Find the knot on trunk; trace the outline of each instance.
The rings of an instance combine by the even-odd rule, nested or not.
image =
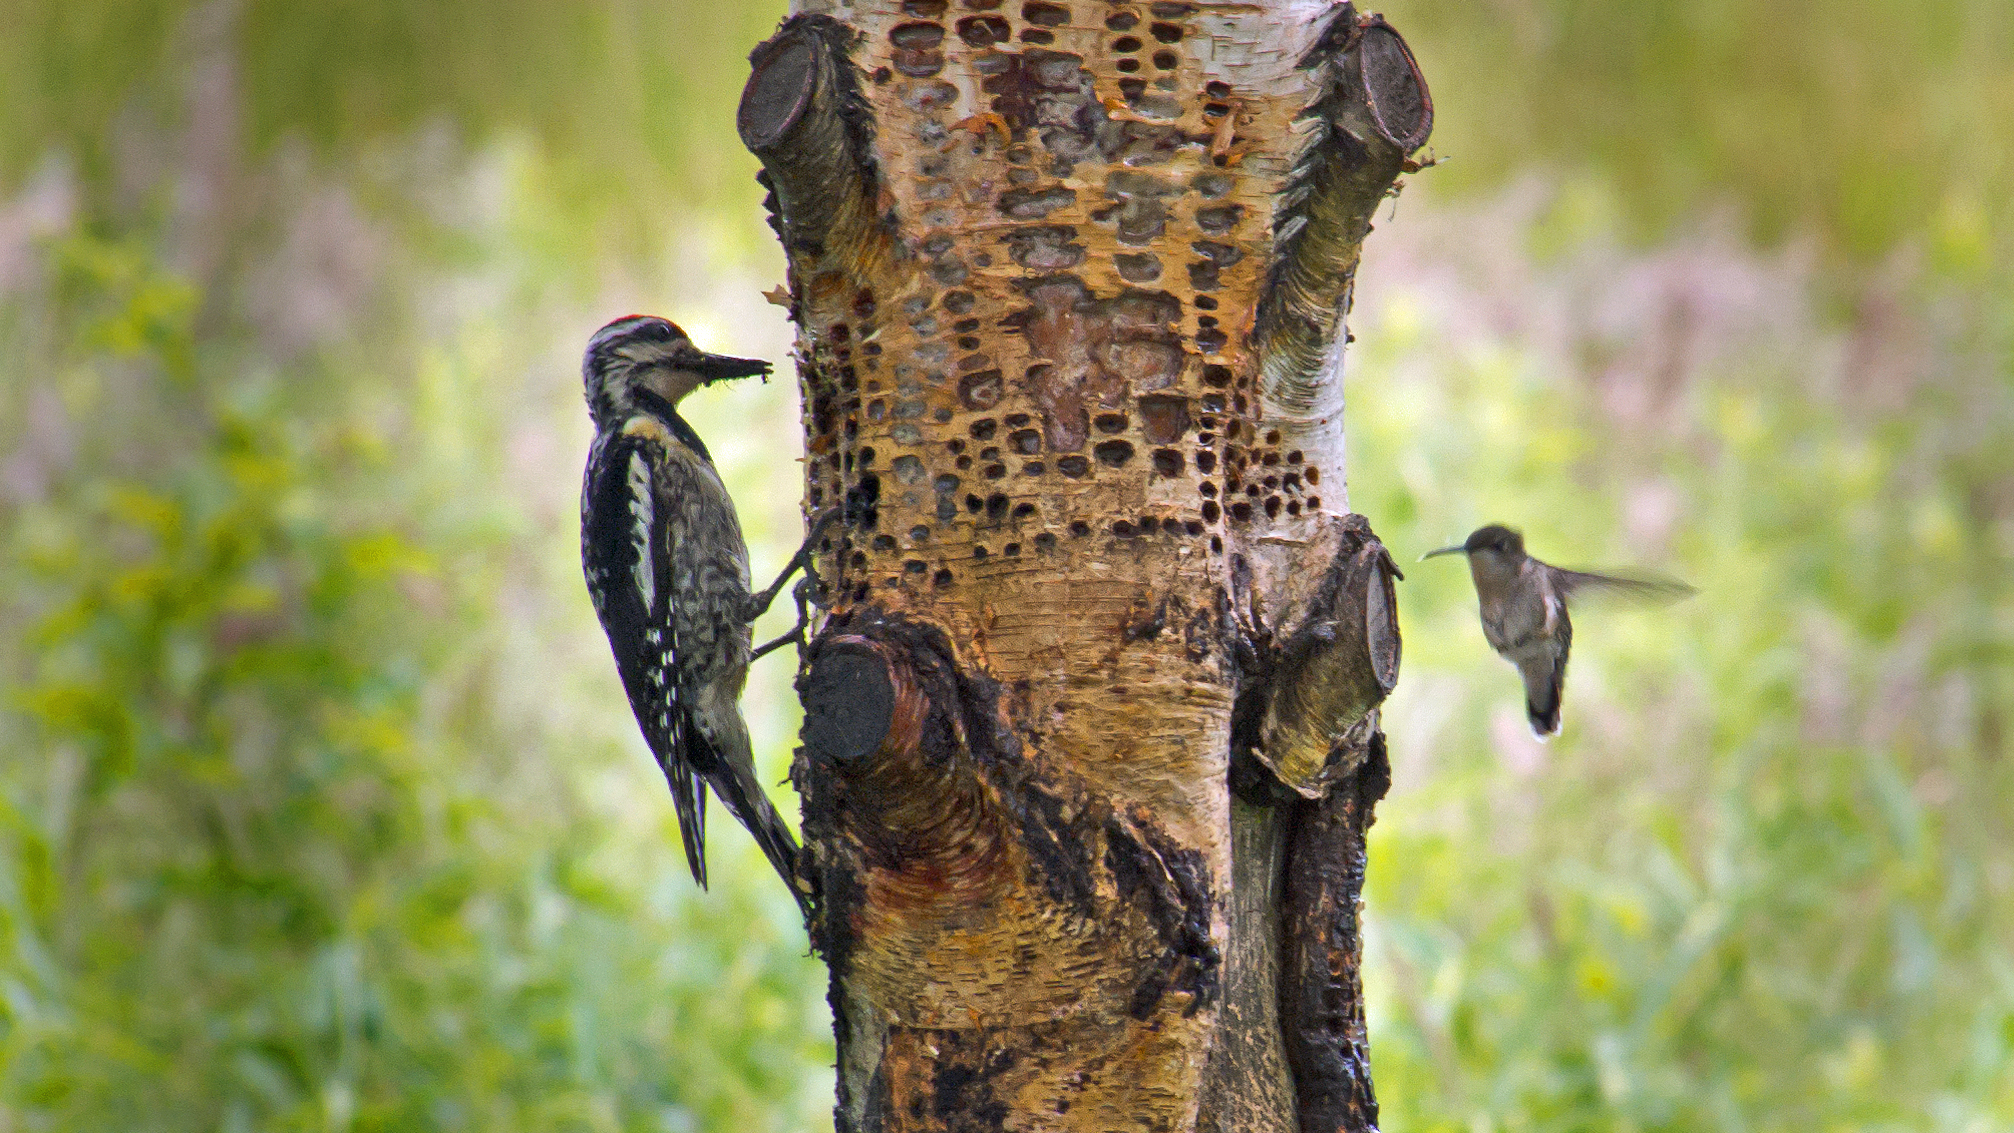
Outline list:
[[[1024,755],[1009,715],[1008,690],[985,674],[959,666],[946,635],[935,627],[869,607],[836,616],[811,650],[798,688],[806,708],[801,758],[792,775],[804,797],[805,828],[822,901],[813,940],[838,969],[861,935],[985,930],[1012,905],[1081,925],[1088,936],[1116,933],[1151,940],[1146,960],[1122,993],[1128,1014],[1146,1020],[1175,992],[1185,1015],[1209,1006],[1217,995],[1220,957],[1211,933],[1216,901],[1204,855],[1175,841],[1145,807],[1117,808],[1074,776],[1041,773]]]
[[[845,863],[826,855],[815,866],[829,898],[820,940],[841,929],[834,921],[849,915],[845,895],[866,898],[865,885],[883,911],[961,910],[985,905],[1010,878],[1005,871],[1006,830],[997,803],[976,771],[980,765],[1019,760],[1019,745],[1002,714],[1002,690],[996,681],[961,671],[942,630],[868,609],[836,617],[811,649],[798,687],[805,707],[803,765],[792,773],[805,797],[806,825],[828,825],[859,860]]]

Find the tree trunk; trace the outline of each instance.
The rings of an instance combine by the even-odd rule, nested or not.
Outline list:
[[[844,510],[817,550],[824,614],[799,683],[808,712],[796,780],[839,1046],[839,1129],[1331,1130],[1375,1127],[1358,976],[1357,908],[1365,829],[1388,776],[1375,712],[1398,672],[1390,558],[1345,502],[1340,354],[1353,273],[1371,215],[1431,126],[1426,89],[1397,33],[1347,4],[973,0],[800,1],[780,32],[756,51],[738,126],[764,166],[774,224],[787,250],[805,415],[807,515]]]

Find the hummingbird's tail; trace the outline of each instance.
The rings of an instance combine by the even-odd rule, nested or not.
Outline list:
[[[1520,661],[1519,667],[1525,689],[1528,720],[1536,735],[1542,740],[1558,733],[1561,727],[1564,676],[1567,656],[1563,650],[1555,654],[1531,657]]]

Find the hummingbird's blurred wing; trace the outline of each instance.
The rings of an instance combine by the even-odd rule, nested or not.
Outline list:
[[[1552,568],[1556,587],[1563,596],[1576,599],[1587,597],[1641,604],[1664,604],[1677,601],[1697,593],[1696,588],[1674,578],[1649,572],[1599,573]]]

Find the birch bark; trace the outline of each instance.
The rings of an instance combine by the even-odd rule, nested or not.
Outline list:
[[[738,125],[764,165],[774,225],[787,250],[805,416],[807,514],[843,509],[817,556],[824,612],[800,679],[808,716],[795,777],[819,908],[812,939],[832,968],[841,1130],[1361,1130],[1375,1125],[1358,984],[1356,920],[1364,831],[1386,774],[1375,710],[1398,673],[1390,560],[1345,499],[1341,363],[1351,283],[1370,217],[1431,127],[1426,88],[1396,32],[1348,4],[974,0],[805,1],[756,54]]]

